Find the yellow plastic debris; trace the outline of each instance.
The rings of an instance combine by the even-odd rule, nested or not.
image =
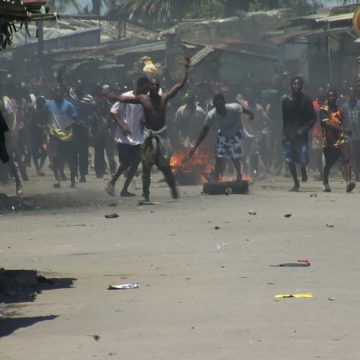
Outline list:
[[[313,294],[311,293],[304,293],[302,294],[279,294],[274,297],[276,298],[313,298]]]

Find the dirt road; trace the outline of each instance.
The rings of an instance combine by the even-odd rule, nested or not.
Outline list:
[[[166,188],[156,182],[151,197],[162,204],[151,206],[138,206],[136,197],[124,200],[109,198],[103,191],[104,181],[95,179],[75,189],[62,188],[56,194],[51,187],[51,178],[33,179],[26,187],[26,195],[33,200],[34,210],[3,214],[0,218],[0,246],[1,266],[7,270],[23,269],[36,271],[49,280],[37,295],[18,302],[16,292],[8,294],[8,301],[0,307],[0,359],[5,360],[87,360],[91,359],[182,360],[186,359],[227,360],[233,359],[272,360],[303,360],[308,359],[347,360],[360,358],[360,309],[358,280],[360,268],[359,188],[352,194],[346,194],[340,181],[334,181],[332,194],[320,193],[320,183],[310,182],[298,193],[288,193],[289,180],[268,180],[252,185],[250,195],[210,196],[201,195],[201,186],[182,187],[180,200],[172,201]],[[129,290],[107,290],[109,284],[139,283],[141,288]],[[302,267],[270,267],[306,258],[312,266]],[[292,298],[274,299],[276,294],[313,293],[313,298]],[[116,213],[120,216],[114,219],[104,219],[105,214]],[[12,186],[0,189],[10,194]]]

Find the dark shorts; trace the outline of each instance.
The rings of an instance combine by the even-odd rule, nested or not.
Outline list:
[[[0,159],[4,164],[8,162],[10,159],[10,157],[7,150],[5,140],[5,136],[4,134],[0,134]]]
[[[351,161],[351,144],[349,143],[345,143],[338,148],[332,147],[327,147],[323,148],[323,152],[326,163],[334,164],[338,159],[340,159],[345,163]]]
[[[302,165],[306,165],[309,162],[308,144],[307,142],[299,142],[291,143],[287,142],[283,144],[284,157],[287,164],[288,163],[298,163]]]
[[[132,163],[136,161],[140,161],[141,157],[141,145],[133,145],[117,143],[118,150],[118,154],[120,163]]]
[[[66,142],[50,134],[49,139],[49,154],[52,159],[57,158],[64,158],[64,159],[75,161],[75,149],[74,142],[73,140],[67,141]]]

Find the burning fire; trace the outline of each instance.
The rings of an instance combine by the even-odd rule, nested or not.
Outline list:
[[[184,148],[173,155],[170,160],[170,165],[174,171],[178,175],[190,175],[194,178],[193,181],[198,183],[202,185],[207,183],[212,180],[210,174],[214,171],[213,160],[213,152],[205,145],[203,145],[198,148],[196,152],[191,159],[189,153],[192,148],[190,147]],[[235,178],[227,176],[223,176],[216,182],[236,182]],[[252,179],[250,176],[242,174],[242,180],[251,183]]]
[[[192,158],[189,157],[189,153],[192,147],[185,148],[179,151],[172,156],[170,160],[170,165],[173,169],[175,173],[179,172],[186,173],[190,173],[194,174],[199,184],[203,184],[207,183],[210,174],[214,168],[212,164],[213,160],[213,156],[211,151],[205,146],[202,146],[197,149],[197,151]]]

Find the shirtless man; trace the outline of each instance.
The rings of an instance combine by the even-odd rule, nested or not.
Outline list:
[[[145,95],[139,94],[134,97],[124,96],[117,96],[113,98],[120,102],[140,104],[143,106],[145,119],[144,140],[142,148],[142,170],[143,192],[144,200],[148,202],[150,193],[150,181],[151,169],[154,163],[161,170],[164,175],[166,181],[170,188],[173,199],[178,198],[178,192],[174,175],[170,166],[170,160],[172,153],[171,143],[167,135],[167,128],[165,124],[165,116],[167,103],[171,99],[181,90],[187,81],[190,64],[190,59],[185,57],[184,62],[185,72],[180,82],[175,85],[169,90],[159,96],[160,82],[155,78],[151,80],[150,85],[149,94]]]

